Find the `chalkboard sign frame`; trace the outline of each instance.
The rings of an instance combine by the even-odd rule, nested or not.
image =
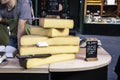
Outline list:
[[[86,41],[86,56],[85,60],[88,61],[94,61],[98,60],[97,56],[98,50],[98,41],[94,40],[90,40],[92,41]]]

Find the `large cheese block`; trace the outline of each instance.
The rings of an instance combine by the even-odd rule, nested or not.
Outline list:
[[[32,68],[38,66],[45,65],[57,62],[62,62],[63,61],[75,59],[75,54],[56,54],[58,55],[53,55],[49,57],[45,58],[39,58],[25,59],[20,59],[19,62],[22,67],[27,68]]]
[[[39,41],[40,43],[44,42],[43,43],[45,42],[49,45],[47,46],[60,45],[79,45],[80,40],[79,37],[75,36],[71,36],[61,37],[56,37],[52,38],[43,36],[33,35],[25,35],[21,37],[21,43],[20,41],[21,45],[27,46],[32,45],[36,45]]]
[[[53,46],[43,47],[29,46],[30,47],[26,46],[21,46],[20,49],[20,55],[28,55],[41,54],[49,54],[47,53],[51,54],[55,54],[62,53],[60,54],[65,53],[75,53],[79,52],[80,49],[79,46]]]
[[[51,37],[64,36],[68,36],[69,34],[69,29],[65,28],[66,29],[59,29],[51,28],[47,29],[36,26],[31,26],[30,33],[30,34],[34,35],[38,35]]]
[[[63,19],[49,18],[40,18],[39,21],[39,26],[46,28],[67,28],[72,29],[74,25],[74,21],[71,19]]]

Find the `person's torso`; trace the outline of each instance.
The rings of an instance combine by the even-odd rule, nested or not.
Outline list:
[[[28,3],[27,1],[29,0],[17,0],[15,7],[11,10],[9,11],[5,8],[4,7],[1,11],[1,15],[3,18],[12,19],[16,19],[14,18],[18,17],[20,17],[18,16],[22,14],[19,12],[21,12],[23,8],[21,8],[24,3],[25,5],[25,2]],[[30,18],[31,18],[30,16],[28,20],[27,18],[29,24],[30,22],[31,24]],[[26,6],[24,9],[28,10],[27,9]],[[30,11],[29,10],[29,12],[30,12]]]
[[[7,24],[10,28],[11,34],[15,36],[17,35],[17,29],[19,17],[23,8],[21,10],[22,4],[26,3],[24,2],[29,0],[17,0],[15,7],[13,9],[9,11],[4,7],[5,8],[1,9],[1,14],[2,18],[6,18],[6,22]],[[31,24],[31,19],[26,19],[28,24]],[[29,18],[31,18],[30,16]],[[24,20],[24,17],[23,18]]]

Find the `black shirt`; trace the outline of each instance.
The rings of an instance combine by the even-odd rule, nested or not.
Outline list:
[[[46,12],[49,14],[58,14],[61,13],[57,10],[59,10],[59,4],[61,4],[64,9],[64,0],[48,0],[46,6]]]

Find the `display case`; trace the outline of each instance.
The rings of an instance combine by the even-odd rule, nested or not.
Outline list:
[[[117,12],[118,14],[118,5],[117,7],[118,3],[116,0],[104,0],[103,7],[102,15],[100,16],[111,17],[117,17],[118,16]]]
[[[83,0],[83,8],[84,6],[83,10],[84,12],[83,16],[84,15],[82,19],[82,26],[80,26],[80,33],[83,34],[89,34],[104,35],[119,35],[120,33],[120,26],[119,28],[120,24],[120,0]]]
[[[100,11],[100,15],[102,15],[103,7],[103,0],[85,0],[84,7],[84,16],[86,16],[89,9],[90,13],[95,13],[99,10]]]
[[[117,2],[118,12],[117,10],[117,15],[120,16],[120,0],[118,0]]]
[[[119,19],[120,15],[120,0],[85,0],[84,5],[84,23],[88,23],[103,24],[120,24],[120,17]]]

